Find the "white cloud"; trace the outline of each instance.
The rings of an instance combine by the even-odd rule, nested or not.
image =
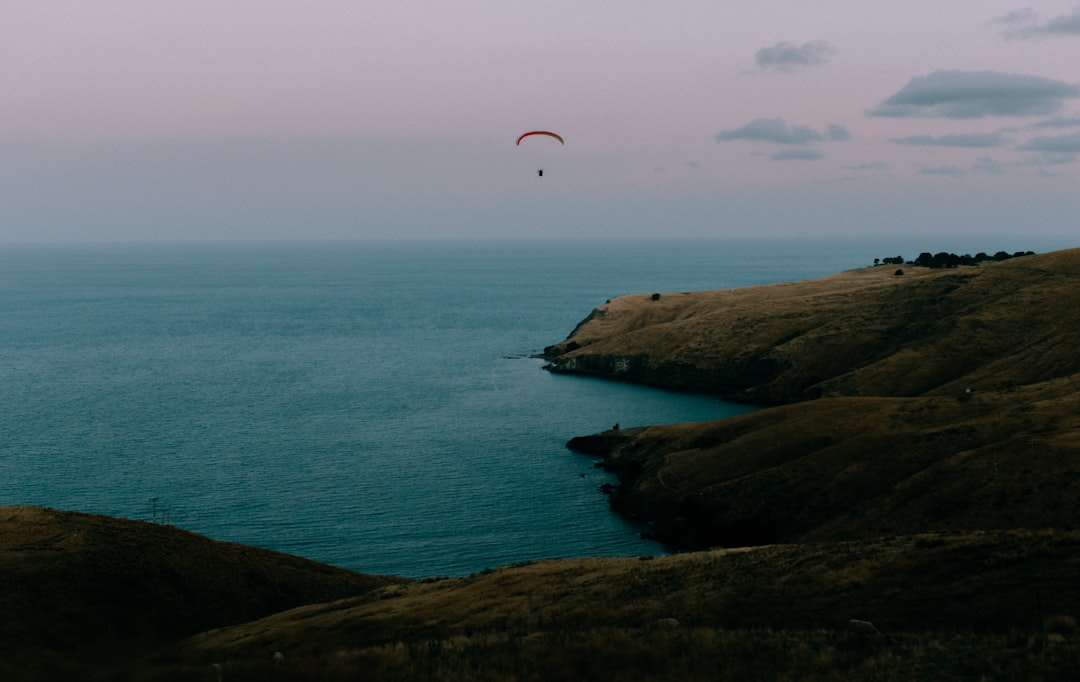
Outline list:
[[[969,134],[951,134],[935,137],[928,135],[918,135],[891,139],[895,144],[915,146],[932,146],[978,148],[989,148],[1002,146],[1005,140],[1000,133],[973,133]]]
[[[972,72],[943,70],[925,76],[915,77],[899,91],[885,100],[876,108],[865,112],[871,116],[904,118],[929,117],[961,119],[991,116],[1024,116],[1049,115],[1061,109],[1066,99],[1080,96],[1080,88],[1064,82],[1038,76],[987,71]]]
[[[780,42],[771,47],[761,48],[755,55],[755,60],[759,68],[787,72],[806,67],[824,64],[835,51],[826,41],[817,40],[805,43],[800,46],[786,41]]]

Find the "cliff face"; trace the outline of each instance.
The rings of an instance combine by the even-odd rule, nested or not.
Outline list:
[[[547,349],[551,369],[716,393],[726,398],[775,405],[769,409],[718,422],[654,427],[602,439],[605,465],[624,477],[611,502],[616,509],[654,522],[658,538],[678,547],[734,546],[805,540],[837,539],[960,528],[1076,527],[1080,484],[1080,250],[1070,250],[978,267],[949,270],[867,268],[811,281],[726,291],[616,298],[598,309],[565,341]]]

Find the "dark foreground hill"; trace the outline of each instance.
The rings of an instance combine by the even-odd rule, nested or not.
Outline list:
[[[217,627],[248,621],[293,607],[351,596],[390,584],[403,583],[402,579],[363,575],[278,552],[218,541],[164,525],[30,507],[0,507],[0,680],[35,679],[65,679],[66,666],[95,668],[99,662],[136,657],[178,638]],[[22,669],[44,671],[40,677],[22,678]]]
[[[0,556],[4,627],[0,660],[0,680],[600,680],[1068,679],[1080,663],[1076,577],[1080,559],[1080,533],[1048,530],[929,534],[849,542],[776,545],[738,550],[711,550],[665,557],[551,560],[504,567],[458,579],[403,581],[359,575],[271,552],[218,542],[174,528],[81,514],[12,507],[0,508],[4,528]],[[303,605],[271,614],[286,602]]]
[[[617,298],[596,310],[567,341],[548,349],[553,369],[712,392],[729,397],[777,406],[720,422],[648,427],[575,439],[570,446],[598,456],[624,477],[612,500],[618,510],[655,522],[657,537],[681,548],[860,538],[941,530],[1031,527],[1078,528],[1080,508],[1080,249],[952,270],[867,268],[811,281],[727,291]]]

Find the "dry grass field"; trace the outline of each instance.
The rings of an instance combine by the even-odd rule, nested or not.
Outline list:
[[[564,559],[501,567],[463,578],[416,581],[361,575],[274,552],[224,543],[168,526],[28,507],[0,507],[0,680],[990,680],[1073,680],[1080,670],[1080,454],[1079,249],[954,270],[868,268],[811,281],[729,291],[625,296],[599,307],[568,339],[548,350],[553,369],[708,392],[771,406],[722,422],[628,428],[575,439],[571,444],[621,475],[611,499],[616,510],[652,521],[659,538],[690,551],[663,557]]]

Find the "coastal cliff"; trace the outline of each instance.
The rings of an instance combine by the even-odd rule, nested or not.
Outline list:
[[[657,426],[570,442],[570,447],[603,456],[603,466],[622,475],[611,501],[616,510],[653,522],[658,539],[683,549],[852,538],[951,529],[1075,527],[1080,496],[1080,353],[1076,352],[1080,315],[1080,250],[1067,250],[978,266],[949,269],[870,267],[808,281],[721,291],[621,296],[596,309],[566,340],[545,350],[552,370],[713,393],[726,399],[766,404],[770,408],[718,422]]]

